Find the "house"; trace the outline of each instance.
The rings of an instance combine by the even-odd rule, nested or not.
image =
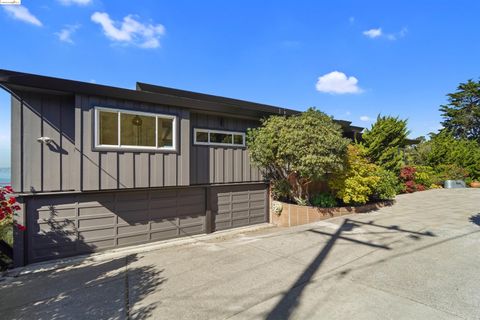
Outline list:
[[[24,233],[16,231],[14,249],[16,266],[57,258],[114,248],[268,222],[268,185],[259,169],[252,165],[245,144],[246,129],[258,126],[260,119],[273,115],[293,115],[299,112],[284,108],[140,83],[133,90],[4,70],[0,70],[0,85],[11,94],[12,184],[22,208],[18,220],[28,228]],[[347,136],[354,136],[361,128],[350,126],[350,122],[340,121]]]

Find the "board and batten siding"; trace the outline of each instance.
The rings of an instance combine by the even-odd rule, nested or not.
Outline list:
[[[79,190],[79,174],[80,154],[76,148],[75,135],[75,124],[74,101],[73,96],[57,95],[49,95],[26,92],[16,92],[11,98],[11,167],[12,187],[17,192],[32,193],[37,192]],[[49,145],[40,143],[36,140],[40,137],[50,137],[52,141]]]
[[[16,192],[30,193],[66,191],[86,191],[175,186],[186,186],[190,184],[190,126],[189,111],[170,107],[93,96],[77,95],[61,95],[27,92],[16,92],[12,97],[11,105],[12,133],[11,138],[12,186]],[[173,114],[177,116],[177,152],[170,152],[100,151],[94,150],[94,106],[108,107],[136,111]],[[49,137],[53,141],[49,144],[41,143],[36,140],[40,137]]]
[[[82,157],[81,161],[82,183],[82,190],[101,190],[177,186],[186,186],[190,184],[189,150],[190,142],[190,125],[189,112],[178,108],[127,101],[122,101],[94,96],[76,95],[76,101],[77,125],[78,129],[76,133],[80,141]],[[115,150],[109,151],[94,151],[94,110],[95,106],[135,111],[175,115],[177,116],[177,151],[119,151]]]
[[[260,169],[252,164],[247,149],[242,147],[207,146],[194,144],[193,129],[198,128],[245,132],[250,128],[259,126],[259,121],[237,118],[233,118],[207,114],[192,113],[190,119],[191,122],[192,146],[190,166],[191,182],[192,185],[205,184],[239,183],[246,182],[260,182],[265,181]]]

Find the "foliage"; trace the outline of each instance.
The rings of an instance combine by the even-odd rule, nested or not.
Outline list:
[[[405,166],[407,167],[403,167],[400,171],[399,178],[403,181],[404,185],[403,191],[407,193],[412,193],[418,191],[423,191],[426,189],[424,185],[415,181],[415,179],[417,172],[417,168],[416,168],[412,166]]]
[[[438,184],[442,184],[445,180],[464,180],[468,178],[469,178],[469,174],[466,170],[459,166],[455,164],[442,164],[437,166],[436,171],[437,169],[437,182]]]
[[[415,183],[420,184],[424,186],[429,186],[437,182],[438,182],[436,174],[433,168],[429,166],[416,166],[415,168],[416,170],[414,174],[413,181],[414,179]]]
[[[403,157],[401,149],[405,148],[407,136],[409,132],[407,128],[407,120],[400,120],[398,117],[384,116],[379,115],[376,122],[372,126],[370,129],[366,129],[362,137],[364,145],[366,149],[366,154],[369,159],[376,164],[381,166],[386,169],[391,171],[398,172],[402,165]]]
[[[452,133],[455,138],[475,140],[480,143],[480,81],[469,80],[465,83],[461,83],[457,88],[457,91],[448,95],[448,104],[440,106],[440,110],[444,119],[442,123],[444,130]]]
[[[437,171],[444,171],[437,168],[447,165],[455,166],[457,168],[463,168],[467,173],[467,175],[473,178],[480,178],[480,144],[475,141],[464,139],[456,139],[453,135],[446,131],[444,131],[438,134],[432,135],[430,140],[419,144],[411,151],[413,163],[421,165],[426,165],[432,167]]]
[[[313,206],[325,208],[330,208],[335,207],[337,206],[337,202],[334,196],[329,193],[320,193],[315,195],[311,198],[310,202]]]
[[[392,172],[384,169],[380,167],[375,174],[380,178],[374,189],[373,198],[381,200],[388,200],[392,199],[399,193],[404,190],[403,189],[400,182],[396,175]]]
[[[364,151],[362,147],[357,145],[349,145],[345,168],[345,169],[335,174],[329,185],[335,193],[337,197],[347,204],[364,204],[368,201],[370,196],[374,193],[376,186],[380,179],[376,174],[378,167],[367,160],[364,155]]]
[[[278,180],[273,180],[271,183],[271,193],[272,197],[274,200],[278,200],[288,202],[290,201],[291,187],[290,183],[285,179],[282,179]]]
[[[309,203],[307,199],[305,199],[298,197],[294,197],[295,203],[298,205],[303,206],[307,206]]]
[[[300,114],[288,117],[282,116],[273,116],[263,121],[261,126],[247,131],[247,143],[251,157],[254,163],[265,171],[266,177],[273,181],[285,180],[293,182],[292,197],[308,200],[308,184],[316,180],[324,180],[329,173],[342,169],[343,161],[349,140],[343,137],[341,127],[332,120],[332,118],[321,112],[312,108]]]
[[[14,218],[16,212],[20,210],[20,207],[16,200],[12,195],[13,191],[11,187],[0,187],[0,239],[5,240],[7,243],[12,244],[12,237],[13,227],[15,227],[21,231],[25,230],[24,226],[17,223]]]

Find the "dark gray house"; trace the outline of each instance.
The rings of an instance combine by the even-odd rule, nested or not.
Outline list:
[[[18,194],[23,209],[18,221],[27,226],[27,231],[15,233],[15,265],[20,265],[123,246],[211,232],[232,228],[268,222],[268,185],[259,169],[251,164],[245,145],[245,133],[248,128],[258,126],[261,118],[279,114],[291,115],[299,112],[283,108],[140,83],[132,90],[4,70],[0,70],[0,86],[11,94],[12,124],[12,186]],[[350,122],[340,121],[347,136],[352,136],[362,128],[350,126]]]

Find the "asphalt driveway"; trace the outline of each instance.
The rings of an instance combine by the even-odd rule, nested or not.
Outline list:
[[[480,189],[459,189],[455,190],[434,190],[399,196],[395,205],[372,213],[353,215],[288,229],[271,228],[173,247],[94,262],[85,262],[53,270],[24,275],[0,281],[0,319],[227,319],[456,319],[480,319]]]

